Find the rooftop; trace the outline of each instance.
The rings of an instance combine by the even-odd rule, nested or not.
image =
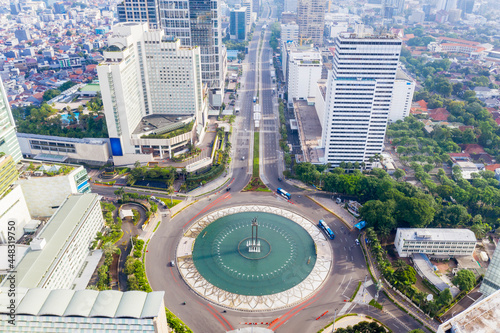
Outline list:
[[[33,139],[61,142],[77,143],[86,144],[99,145],[103,145],[107,144],[108,139],[94,138],[75,138],[63,137],[43,135],[24,133],[16,133],[18,137],[22,138]]]
[[[425,228],[398,228],[397,231],[401,233],[401,238],[405,240],[432,241],[460,241],[475,242],[477,241],[474,232],[468,229]]]
[[[25,255],[20,261],[16,268],[17,273],[16,280],[18,287],[23,288],[33,288],[39,286],[48,271],[51,267],[54,261],[60,257],[65,249],[66,240],[73,234],[77,232],[76,228],[83,217],[88,213],[88,209],[97,201],[99,201],[99,195],[90,193],[83,194],[75,194],[68,197],[61,205],[39,234],[37,239],[44,239],[46,243],[42,250],[28,250]]]
[[[437,333],[448,333],[446,332],[461,333],[471,332],[478,333],[489,333],[498,332],[498,319],[500,316],[500,289],[491,295],[477,302],[459,314],[439,326]]]
[[[37,316],[51,315],[52,316],[76,317],[137,318],[135,319],[154,318],[162,311],[162,303],[164,295],[164,291],[157,291],[148,293],[140,291],[131,291],[123,292],[111,290],[102,291],[88,290],[83,290],[77,291],[66,289],[51,290],[49,289],[33,288],[26,291],[26,293],[18,293],[19,304],[16,310],[17,314],[21,314]],[[7,290],[0,290],[0,304],[2,304],[0,313],[8,313],[7,307],[9,300],[7,296]]]
[[[147,134],[150,132],[155,132],[158,134],[165,133],[182,127],[191,121],[193,117],[189,115],[171,115],[159,115],[157,114],[144,117],[138,125],[132,134]]]
[[[294,107],[296,111],[297,120],[299,131],[300,144],[306,161],[311,163],[318,162],[315,157],[314,150],[319,144],[321,139],[322,127],[316,111],[315,105],[305,100],[300,100],[294,99]]]

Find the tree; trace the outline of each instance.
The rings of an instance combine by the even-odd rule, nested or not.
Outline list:
[[[134,168],[138,168],[142,166],[141,165],[140,161],[137,160],[134,164]]]
[[[445,306],[450,304],[453,298],[453,297],[449,289],[450,288],[447,288],[441,292],[440,293],[437,298],[436,300],[437,304],[441,306]]]
[[[125,191],[123,187],[120,187],[118,190],[114,191],[114,194],[117,196],[122,198],[122,200],[125,193]]]
[[[57,96],[60,95],[61,92],[59,90],[55,89],[49,89],[45,91],[43,95],[43,99],[44,101],[48,101]]]
[[[340,328],[336,329],[336,333],[385,333],[386,329],[382,326],[375,322],[371,322],[363,321],[353,326],[349,326],[345,328]]]
[[[456,275],[452,280],[452,283],[458,286],[461,291],[467,290],[466,291],[473,289],[476,283],[476,279],[474,274],[471,270],[465,269],[461,269],[463,270],[458,271]]]
[[[388,200],[384,202],[377,200],[370,200],[363,205],[360,210],[360,213],[366,221],[369,227],[373,227],[380,235],[388,236],[393,229],[397,227],[396,221],[394,217],[395,213],[396,204],[394,200]]]
[[[170,185],[167,189],[168,194],[170,195],[171,201],[171,205],[173,205],[172,195],[175,191],[174,187],[172,186],[174,185]]]
[[[406,222],[412,227],[424,227],[428,225],[434,218],[435,210],[429,201],[423,198],[411,197],[404,197],[398,200],[396,210],[398,219]]]
[[[396,169],[394,173],[394,177],[399,181],[400,180],[404,177],[406,176],[406,174],[404,170],[400,169]],[[398,148],[399,150],[399,147]]]

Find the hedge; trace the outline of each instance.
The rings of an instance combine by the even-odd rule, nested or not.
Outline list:
[[[174,314],[169,310],[165,308],[168,326],[176,333],[193,333],[193,331],[181,320]]]
[[[370,305],[380,310],[382,310],[383,306],[374,299],[373,299],[369,302],[369,306]]]
[[[353,295],[350,299],[350,302],[352,302],[357,294],[359,290],[362,283],[360,280],[358,283],[358,285]]]

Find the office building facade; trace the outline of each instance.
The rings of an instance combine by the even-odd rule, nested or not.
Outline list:
[[[304,100],[315,95],[318,80],[321,80],[322,64],[322,58],[319,51],[312,50],[308,51],[298,51],[289,53],[287,69],[288,67],[288,72],[287,84],[288,90],[288,103],[292,104],[294,99],[302,99]]]
[[[494,293],[498,290],[500,290],[500,247],[497,247],[491,259],[489,264],[485,275],[479,290],[483,295],[488,296]]]
[[[15,122],[11,112],[10,105],[7,98],[7,93],[5,89],[2,81],[0,79],[0,153],[3,153],[7,155],[11,155],[13,159],[16,163],[20,161],[22,157],[21,150],[18,143],[16,135]]]
[[[229,27],[230,33],[230,38],[236,40],[245,40],[247,33],[246,15],[247,7],[242,7],[238,9],[230,9],[230,23]]]
[[[119,22],[133,22],[148,23],[150,28],[155,29],[159,29],[160,20],[158,4],[158,0],[123,0],[117,7],[118,18]]]
[[[323,44],[324,23],[326,2],[322,0],[298,0],[297,9],[297,23],[299,27],[299,38],[310,39],[315,45],[322,46]]]
[[[394,83],[393,96],[390,109],[389,116],[389,123],[395,122],[398,120],[404,120],[410,113],[411,105],[413,100],[413,96],[415,88],[415,81],[400,69],[398,69]]]
[[[369,166],[371,157],[382,152],[386,129],[391,106],[394,84],[401,48],[401,40],[391,36],[383,37],[366,37],[342,34],[335,39],[335,50],[333,70],[329,72],[328,79],[322,143],[325,149],[325,163],[330,163],[332,167],[337,167],[341,162],[364,163]]]
[[[220,4],[218,0],[211,0],[207,1],[201,0],[127,0],[118,9],[119,22],[149,22],[149,28],[160,28],[164,30],[166,36],[173,37],[180,39],[182,46],[200,47],[201,65],[203,83],[210,89],[212,94],[223,94],[224,77],[225,71],[223,67],[225,63],[224,59],[225,55],[222,43],[221,26],[221,17]]]
[[[290,22],[292,23],[281,24],[281,40],[285,42],[298,42],[299,38],[299,26],[294,22]]]

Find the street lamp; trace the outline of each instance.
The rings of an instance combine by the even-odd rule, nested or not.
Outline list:
[[[335,325],[336,315],[337,309],[335,309],[334,316],[334,318],[332,326],[332,333],[335,331]]]

